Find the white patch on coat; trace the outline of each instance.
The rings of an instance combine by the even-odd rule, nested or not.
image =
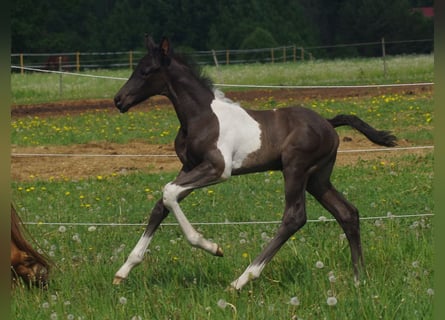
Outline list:
[[[261,132],[259,123],[254,119],[242,108],[237,104],[232,102],[228,99],[224,98],[219,91],[215,93],[216,98],[211,102],[211,107],[218,119],[219,125],[219,135],[217,143],[217,147],[221,152],[224,158],[225,163],[225,167],[222,178],[226,178],[230,177],[232,170],[241,168],[245,159],[252,153],[261,148]]]

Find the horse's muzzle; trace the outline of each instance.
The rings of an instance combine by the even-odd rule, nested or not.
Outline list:
[[[128,111],[129,110],[129,106],[125,106],[121,99],[119,95],[116,95],[114,98],[114,102],[115,106],[119,109],[120,113],[124,113]]]

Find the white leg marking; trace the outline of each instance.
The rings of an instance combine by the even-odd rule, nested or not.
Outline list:
[[[149,244],[151,241],[152,237],[148,237],[145,232],[143,234],[134,248],[131,252],[126,261],[117,272],[115,275],[115,279],[126,279],[128,275],[132,269],[143,261],[144,256]]]
[[[238,290],[240,289],[251,280],[253,280],[259,277],[261,273],[265,266],[265,264],[261,264],[257,265],[249,265],[240,277],[236,280],[231,283],[232,287]]]
[[[175,216],[184,234],[189,242],[192,246],[201,248],[215,255],[221,255],[220,249],[217,244],[211,242],[206,239],[199,233],[195,229],[190,223],[181,209],[177,200],[180,193],[188,189],[169,182],[164,188],[163,195],[163,202],[166,208],[168,208]]]

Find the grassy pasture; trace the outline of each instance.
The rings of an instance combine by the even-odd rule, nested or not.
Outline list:
[[[12,316],[16,319],[370,319],[428,319],[432,318],[433,280],[433,217],[390,218],[397,215],[434,213],[432,186],[434,157],[432,152],[420,155],[394,153],[384,159],[360,160],[354,165],[336,167],[332,181],[361,212],[362,222],[363,247],[367,269],[359,285],[353,285],[348,244],[338,224],[320,218],[330,216],[308,195],[308,218],[314,220],[292,237],[267,267],[260,278],[237,293],[225,290],[258,253],[277,228],[277,223],[257,224],[202,225],[196,226],[203,234],[221,245],[225,253],[225,258],[216,258],[189,246],[172,217],[168,217],[151,244],[149,253],[141,266],[133,270],[128,280],[121,286],[110,285],[113,275],[123,262],[141,234],[150,209],[161,195],[162,185],[174,178],[174,173],[151,174],[139,173],[123,175],[117,173],[85,179],[35,179],[12,182],[13,198],[23,219],[36,224],[27,225],[30,232],[55,263],[49,289],[44,291],[16,288],[12,295]],[[12,120],[12,144],[34,146],[83,143],[91,141],[110,141],[122,143],[142,139],[151,143],[171,143],[178,125],[172,109],[159,108],[141,113],[136,108],[125,116],[106,111],[93,111],[76,116],[43,118],[20,118]],[[191,222],[255,222],[280,220],[283,206],[283,181],[279,172],[265,172],[247,176],[235,177],[225,183],[195,191],[181,204]],[[328,117],[338,113],[354,113],[381,129],[393,130],[400,139],[406,139],[413,145],[431,144],[434,119],[432,96],[426,95],[398,95],[306,101],[306,105]],[[262,108],[283,107],[295,101],[278,101],[265,97],[246,107]],[[33,93],[23,91],[20,98],[29,101]],[[79,88],[79,99],[89,95],[85,88]],[[336,297],[337,304],[330,306],[327,299]],[[130,226],[107,225],[112,223],[135,224]],[[13,97],[16,90],[14,75],[12,79]],[[48,100],[46,92],[39,99]],[[59,222],[48,225],[43,222]]]
[[[398,83],[432,82],[434,77],[434,55],[417,55],[415,56],[402,56],[386,57],[387,72],[385,76],[383,69],[383,62],[381,58],[364,59],[326,60],[317,60],[300,63],[286,63],[242,65],[222,65],[218,68],[211,66],[204,67],[204,71],[216,84],[283,85],[300,85],[304,86],[323,85],[356,85]],[[22,75],[18,73],[11,74],[12,104],[30,104],[61,100],[73,100],[90,98],[101,99],[111,99],[125,81],[67,75],[63,75],[33,72]],[[104,76],[127,79],[131,73],[130,69],[124,70],[89,70],[81,74]],[[62,86],[59,85],[62,78]],[[231,88],[232,91],[238,88]]]

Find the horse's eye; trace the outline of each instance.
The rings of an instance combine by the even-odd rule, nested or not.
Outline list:
[[[152,68],[150,67],[144,67],[146,68],[142,68],[140,72],[141,76],[146,77],[149,75],[152,70]]]

